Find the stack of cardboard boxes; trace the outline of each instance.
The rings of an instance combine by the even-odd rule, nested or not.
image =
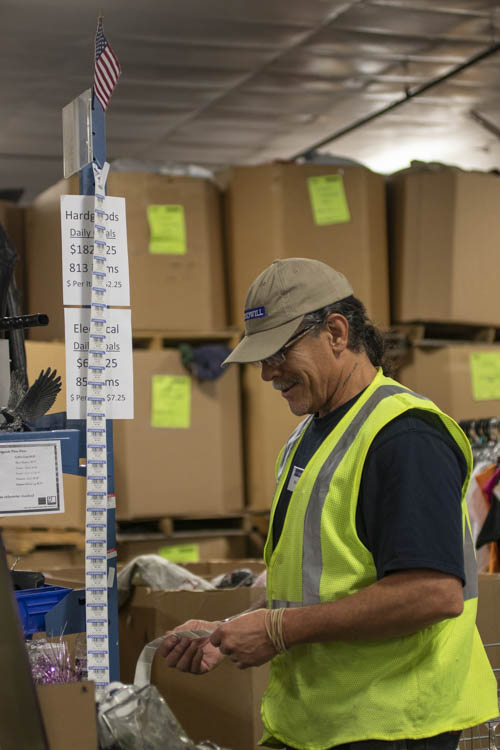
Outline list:
[[[458,323],[484,327],[483,337],[493,340],[500,325],[500,310],[496,302],[497,285],[500,263],[497,247],[497,237],[500,230],[500,180],[497,175],[464,171],[439,165],[419,165],[395,175],[389,182],[389,228],[390,232],[393,323],[434,322],[450,324],[448,334],[451,338]],[[404,384],[436,401],[442,409],[458,420],[492,417],[500,415],[500,345],[468,341],[453,344],[444,340],[434,340],[413,346],[399,371],[399,379]]]
[[[225,343],[229,342],[223,260],[220,190],[208,179],[154,174],[110,172],[107,187],[108,193],[126,198],[133,336],[140,348],[134,348],[134,420],[114,421],[115,483],[118,519],[143,519],[182,515],[208,516],[243,512],[243,493],[239,371],[231,367],[214,381],[197,381],[182,364],[176,342]],[[40,195],[29,210],[26,223],[27,263],[26,310],[49,314],[50,326],[31,330],[26,352],[31,382],[43,366],[55,366],[65,379],[65,354],[61,264],[60,195],[79,193],[78,178],[60,182]],[[84,529],[84,481],[80,476],[76,493],[65,474],[66,513],[47,517],[46,525]],[[177,395],[184,415],[180,423],[168,414],[156,419],[167,384],[180,384]],[[162,227],[161,241],[155,244],[155,227],[150,218],[151,207],[175,210],[175,221]],[[51,412],[65,411],[64,388]],[[30,525],[30,517],[10,520],[4,525]],[[153,379],[162,380],[163,390],[153,388]],[[246,552],[237,544],[238,556]]]
[[[228,323],[241,333],[246,292],[253,279],[276,258],[309,257],[322,260],[344,272],[378,326],[424,321],[489,327],[490,332],[500,325],[495,299],[498,260],[495,246],[500,220],[496,205],[500,197],[500,179],[495,175],[468,173],[449,167],[417,166],[386,180],[361,166],[274,164],[229,169],[223,193],[208,179],[153,174],[110,172],[108,194],[126,197],[131,285],[132,326],[137,343],[152,335],[158,346],[134,349],[135,420],[115,422],[115,465],[118,519],[152,518],[171,515],[210,515],[242,512],[244,501],[250,510],[268,510],[273,496],[275,457],[299,420],[254,366],[230,367],[214,382],[189,381],[189,423],[183,427],[160,427],[152,421],[154,376],[186,377],[177,349],[157,342],[199,338],[229,341]],[[500,390],[491,381],[500,358],[499,344],[444,344],[437,346],[414,346],[404,359],[397,377],[405,384],[430,397],[457,419],[500,415]],[[51,326],[29,332],[28,363],[32,379],[43,366],[54,365],[64,373],[64,333],[60,253],[59,195],[79,191],[76,177],[46,190],[28,211],[26,311],[49,313]],[[182,213],[184,230],[172,230],[171,249],[154,247],[154,228],[147,216],[152,206],[174,208]],[[64,400],[60,397],[53,410],[64,411]],[[389,222],[385,217],[388,186]]]

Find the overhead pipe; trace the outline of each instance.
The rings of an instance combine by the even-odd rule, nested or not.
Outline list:
[[[494,135],[500,139],[500,129],[481,114],[474,110],[470,110],[469,114],[472,120],[473,120],[482,126],[486,130]]]
[[[424,93],[434,87],[457,75],[459,73],[489,57],[500,51],[500,42],[498,42],[460,64],[456,66],[446,73],[426,83],[412,91],[407,89],[403,97],[393,102],[389,105],[365,117],[359,119],[329,136],[317,142],[305,150],[298,153],[289,158],[293,161],[302,158],[306,158],[316,150],[369,123]]]

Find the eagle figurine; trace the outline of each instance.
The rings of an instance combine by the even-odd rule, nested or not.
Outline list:
[[[0,425],[0,431],[9,432],[19,432],[30,431],[34,429],[31,425],[36,419],[44,415],[51,407],[61,389],[61,376],[57,376],[57,369],[52,371],[50,367],[41,372],[29,389],[25,389],[23,374],[17,370],[13,370],[11,374],[11,383],[8,403],[6,407],[0,407],[0,412],[6,421]]]

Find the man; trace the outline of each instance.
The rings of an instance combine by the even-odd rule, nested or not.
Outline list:
[[[295,415],[308,415],[291,436],[277,460],[277,481],[264,557],[267,565],[267,604],[223,623],[190,622],[180,628],[208,628],[212,636],[189,641],[170,632],[161,648],[168,665],[199,674],[211,670],[227,655],[242,669],[271,661],[270,683],[261,706],[266,733],[262,744],[306,750],[321,750],[341,746],[375,749],[381,746],[449,749],[456,747],[461,730],[498,715],[495,679],[476,630],[477,576],[464,496],[473,466],[469,443],[457,424],[428,399],[413,393],[383,374],[383,337],[369,322],[346,277],[320,262],[301,258],[275,261],[250,287],[245,308],[246,335],[225,362],[260,362],[263,381],[270,381]]]

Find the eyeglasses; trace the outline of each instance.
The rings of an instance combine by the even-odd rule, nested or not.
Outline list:
[[[288,350],[292,347],[302,338],[318,325],[317,323],[313,323],[296,333],[274,354],[262,360],[256,362],[256,364],[261,366],[265,364],[270,367],[276,367],[282,364],[286,358]]]

